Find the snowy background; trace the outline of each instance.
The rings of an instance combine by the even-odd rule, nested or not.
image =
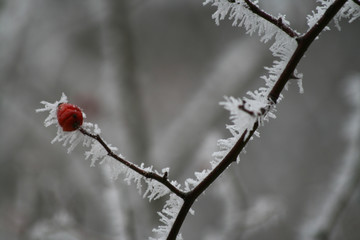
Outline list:
[[[60,144],[50,144],[56,133],[56,128],[44,128],[43,123],[46,114],[35,113],[42,100],[54,102],[65,92],[71,102],[80,106],[85,111],[88,121],[98,123],[102,130],[102,136],[131,161],[155,166],[158,170],[170,166],[170,178],[182,183],[195,172],[210,167],[211,154],[217,150],[216,141],[229,136],[224,124],[230,124],[228,112],[218,105],[225,95],[238,97],[265,84],[259,77],[265,74],[264,66],[270,66],[273,60],[267,44],[260,43],[258,36],[248,37],[243,29],[230,26],[231,22],[223,21],[217,27],[211,17],[216,8],[202,5],[202,1],[180,0],[119,1],[73,0],[2,0],[0,6],[0,239],[68,239],[141,240],[149,237],[153,228],[159,225],[158,211],[162,208],[163,200],[149,202],[139,196],[135,187],[126,185],[121,179],[115,182],[110,181],[106,169],[91,166],[84,158],[81,146],[69,155]],[[308,234],[323,205],[337,189],[333,182],[340,176],[354,132],[343,134],[354,110],[346,93],[349,79],[360,79],[359,53],[360,25],[358,20],[351,24],[342,21],[340,32],[330,23],[331,31],[323,32],[318,40],[312,44],[297,69],[304,74],[304,94],[300,94],[295,81],[284,94],[285,98],[278,106],[277,118],[260,129],[261,136],[249,144],[238,165],[234,165],[205,192],[194,206],[195,216],[188,216],[181,231],[185,239],[301,239]],[[314,1],[300,1],[271,0],[259,5],[276,16],[280,13],[285,14],[292,27],[302,33],[307,29],[305,16],[315,9]],[[332,232],[331,239],[356,240],[360,238],[360,191],[359,184]]]

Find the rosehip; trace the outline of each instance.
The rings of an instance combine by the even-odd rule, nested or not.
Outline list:
[[[81,109],[75,105],[70,104],[66,103],[60,103],[58,106],[57,113],[57,117],[59,125],[62,127],[63,131],[74,131],[76,130],[82,125],[83,121],[83,117]]]

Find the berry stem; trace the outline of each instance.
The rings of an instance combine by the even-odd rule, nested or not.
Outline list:
[[[80,127],[79,130],[81,133],[99,142],[104,148],[107,151],[108,155],[121,163],[125,165],[139,174],[147,178],[155,180],[161,183],[166,186],[169,190],[184,200],[187,194],[187,193],[182,191],[171,183],[168,179],[168,173],[164,173],[164,175],[160,175],[154,172],[148,171],[147,171],[128,161],[113,152],[100,136],[101,135],[95,134],[93,134],[84,129],[85,128]]]

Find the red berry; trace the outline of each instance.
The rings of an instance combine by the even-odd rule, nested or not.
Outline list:
[[[83,121],[83,117],[81,109],[75,105],[70,104],[66,103],[62,103],[58,105],[57,113],[57,117],[59,125],[62,127],[63,131],[74,131],[76,130],[82,125]]]

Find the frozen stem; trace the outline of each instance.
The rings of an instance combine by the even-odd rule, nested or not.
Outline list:
[[[87,131],[83,128],[79,128],[79,131],[83,134],[99,142],[104,148],[109,156],[116,160],[125,165],[139,174],[147,178],[156,180],[157,181],[161,183],[165,186],[172,192],[181,198],[184,199],[186,195],[186,193],[182,191],[168,181],[167,175],[168,175],[166,171],[163,176],[153,172],[144,170],[140,168],[136,165],[126,160],[113,152],[110,148],[98,134],[93,134]]]
[[[276,26],[289,36],[289,37],[294,38],[298,37],[300,35],[286,24],[284,23],[281,17],[277,18],[276,18],[271,15],[267,13],[261,9],[255,4],[252,1],[248,0],[244,0],[244,1],[247,5],[249,10],[260,17],[273,24]],[[232,3],[236,3],[236,0],[228,0],[228,2]]]

